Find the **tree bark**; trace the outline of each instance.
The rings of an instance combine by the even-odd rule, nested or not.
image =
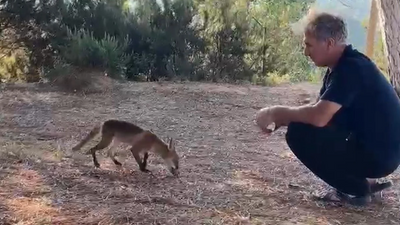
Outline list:
[[[385,53],[388,59],[388,71],[391,83],[396,90],[398,95],[400,96],[400,28],[400,0],[376,0],[377,6],[379,12],[380,18],[382,25],[382,31],[384,46]]]

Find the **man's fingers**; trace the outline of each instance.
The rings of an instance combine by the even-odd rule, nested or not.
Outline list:
[[[269,134],[273,132],[274,130],[266,128],[261,130],[263,131],[261,132]]]
[[[275,125],[273,128],[272,124],[269,125],[265,127],[260,127],[260,128],[262,132],[262,133],[267,134],[271,134],[279,129],[283,126],[282,124],[278,124],[272,123]]]
[[[270,114],[270,108],[266,107],[264,108],[263,108],[257,112],[255,120],[256,125],[261,129],[262,133],[270,135],[272,133],[276,130],[276,124],[275,126],[275,130],[273,125],[274,123]]]

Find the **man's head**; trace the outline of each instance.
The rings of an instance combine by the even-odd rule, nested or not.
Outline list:
[[[304,54],[309,57],[314,62],[316,66],[322,67],[329,66],[333,66],[337,61],[341,55],[346,44],[347,32],[346,25],[342,18],[326,13],[319,13],[311,16],[309,19],[304,31],[304,43],[305,47]]]

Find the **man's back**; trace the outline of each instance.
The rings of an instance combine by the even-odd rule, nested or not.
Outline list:
[[[337,66],[331,74],[327,74],[321,92],[322,96],[331,83],[336,82],[337,87],[351,88],[356,91],[350,92],[343,90],[343,93],[355,93],[351,96],[338,96],[338,98],[346,99],[349,104],[344,106],[332,119],[333,123],[343,128],[351,131],[361,142],[369,153],[372,153],[377,159],[381,158],[385,163],[389,159],[398,161],[400,158],[400,102],[393,88],[379,70],[374,63],[361,53],[347,46]]]

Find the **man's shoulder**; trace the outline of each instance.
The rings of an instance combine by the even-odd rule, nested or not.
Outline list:
[[[372,67],[374,66],[374,62],[367,58],[360,56],[352,56],[350,57],[346,57],[342,60],[340,65],[338,69],[341,72],[351,71],[358,72],[364,71],[365,68]]]
[[[345,66],[355,69],[359,69],[360,70],[367,67],[375,67],[375,63],[367,56],[361,52],[360,52],[356,49],[354,49],[350,46],[347,50],[344,56],[342,61]]]
[[[355,81],[361,78],[365,72],[364,68],[364,64],[361,60],[353,58],[347,58],[342,60],[341,60],[340,64],[332,71],[333,75],[331,77],[333,80],[346,82]]]
[[[369,78],[367,77],[374,77],[368,75],[377,75],[381,72],[377,68],[373,61],[361,53],[357,52],[355,52],[346,57],[343,58],[338,66],[336,70],[338,77],[342,77],[342,76],[346,77],[346,80],[352,79],[358,80],[360,79],[365,80]]]

